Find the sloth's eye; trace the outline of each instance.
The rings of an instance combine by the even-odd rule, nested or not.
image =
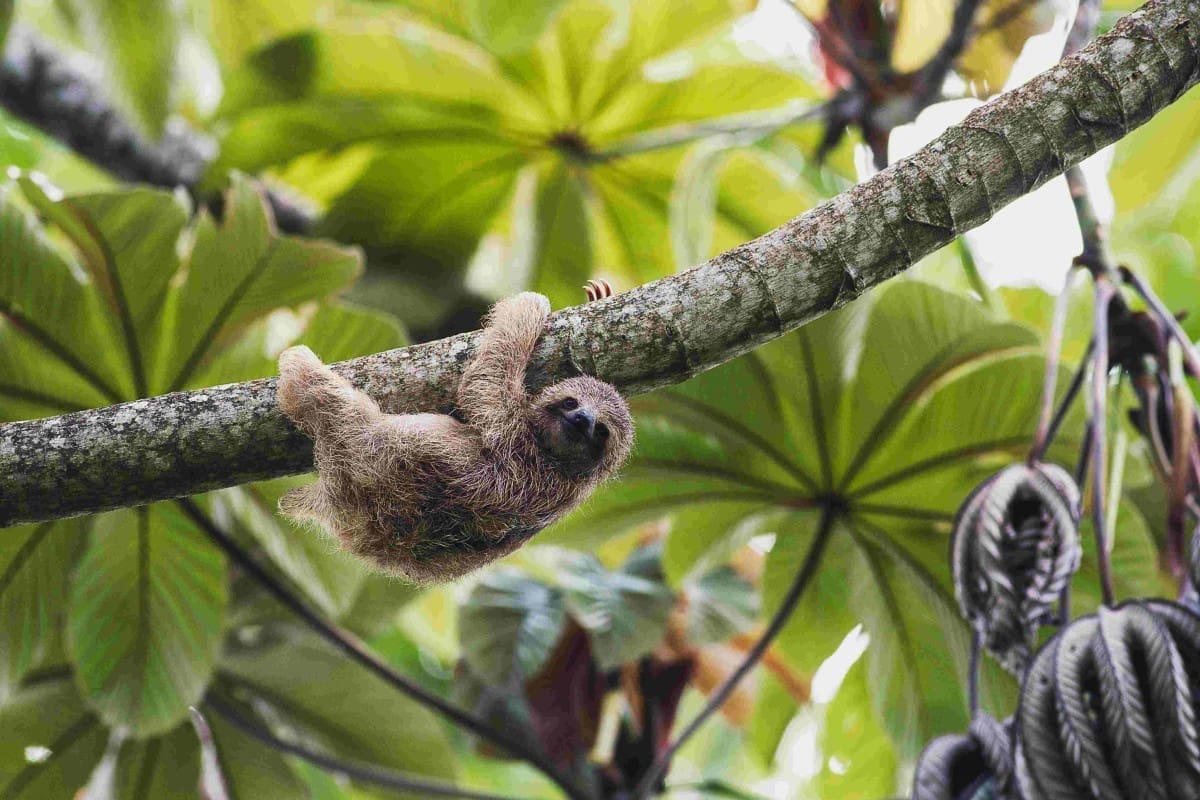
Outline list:
[[[594,434],[597,438],[602,441],[607,439],[610,433],[608,427],[602,423],[596,423]]]
[[[576,409],[579,405],[578,401],[574,398],[568,398],[562,401],[561,408],[567,411],[571,411]]]

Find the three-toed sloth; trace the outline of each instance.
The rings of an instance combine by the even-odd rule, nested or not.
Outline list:
[[[284,495],[279,507],[289,517],[320,522],[337,536],[345,548],[387,572],[418,582],[449,581],[515,550],[532,536],[583,501],[597,485],[614,474],[629,455],[634,431],[628,407],[614,387],[590,376],[571,377],[533,394],[525,389],[526,366],[551,308],[545,296],[524,292],[498,303],[489,314],[477,353],[464,372],[457,392],[457,417],[443,414],[384,414],[373,400],[326,366],[306,347],[292,347],[281,354],[277,397],[284,414],[314,440],[318,481]]]

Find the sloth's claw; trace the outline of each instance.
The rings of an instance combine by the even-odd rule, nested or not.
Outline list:
[[[611,297],[614,293],[610,284],[605,279],[591,279],[582,287],[587,295],[587,301],[591,302],[604,299]]]

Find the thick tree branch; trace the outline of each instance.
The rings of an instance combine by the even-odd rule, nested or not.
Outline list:
[[[682,381],[841,306],[991,217],[1001,208],[1144,123],[1200,80],[1200,0],[1153,0],[1084,50],[1014,91],[994,99],[913,156],[775,230],[691,270],[643,286],[604,302],[568,309],[553,315],[534,360],[531,378],[535,386],[581,369],[610,381],[631,394]],[[275,406],[273,380],[261,380],[0,427],[0,525],[87,513],[185,495],[311,469],[311,444],[287,424]],[[447,409],[463,366],[473,353],[476,334],[468,334],[345,362],[339,369],[391,411]]]

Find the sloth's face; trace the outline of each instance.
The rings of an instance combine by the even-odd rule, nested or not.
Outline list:
[[[534,405],[533,427],[542,452],[559,470],[572,477],[605,477],[616,470],[627,456],[632,442],[632,423],[625,403],[612,387],[593,378],[582,376],[555,384],[541,393]]]

